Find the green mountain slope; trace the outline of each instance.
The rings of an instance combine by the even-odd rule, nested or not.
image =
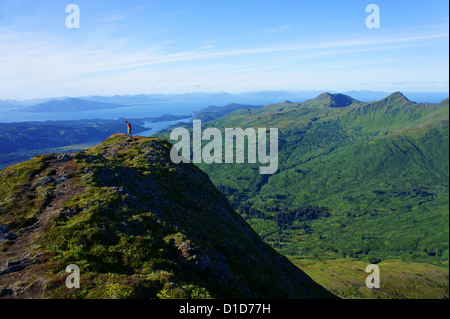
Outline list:
[[[377,264],[380,270],[380,288],[374,289],[368,289],[365,285],[366,276],[369,275],[365,271],[367,263],[362,260],[351,258],[325,259],[292,258],[293,262],[306,272],[312,278],[323,286],[328,288],[339,297],[353,299],[448,299],[449,292],[448,288],[449,268],[430,264],[397,260],[389,260],[381,262]]]
[[[96,144],[113,134],[126,131],[125,119],[109,120],[94,119],[92,120],[79,120],[32,122],[4,123],[0,123],[0,170],[10,165],[22,162],[28,160],[37,155],[55,152],[65,152],[65,148],[74,151],[84,149],[86,144],[91,145]],[[150,129],[145,127],[142,120],[127,119],[133,123],[133,128],[134,132],[140,132]]]
[[[313,281],[284,257],[268,246],[233,209],[224,196],[213,185],[206,174],[192,164],[173,164],[169,157],[171,144],[159,138],[129,137],[124,134],[115,134],[100,144],[81,152],[38,156],[29,161],[11,166],[0,171],[0,297],[7,298],[333,298],[334,296]],[[80,288],[67,289],[65,282],[68,275],[65,270],[70,263],[80,266]]]
[[[449,246],[448,183],[449,178],[448,99],[438,104],[416,103],[408,100],[403,94],[396,92],[382,100],[368,103],[360,102],[346,96],[324,93],[316,99],[298,103],[286,102],[270,105],[258,110],[240,110],[203,124],[203,130],[209,127],[223,128],[228,127],[277,127],[279,131],[279,169],[274,175],[259,175],[259,164],[199,164],[219,189],[224,192],[237,210],[265,240],[282,253],[296,258],[301,256],[330,258],[353,257],[365,261],[394,259],[432,263],[448,263]],[[167,132],[161,136],[168,138]]]

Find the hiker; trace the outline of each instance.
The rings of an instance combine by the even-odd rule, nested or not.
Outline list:
[[[127,124],[127,132],[129,136],[133,136],[131,135],[132,129],[131,124],[127,121],[124,122]]]

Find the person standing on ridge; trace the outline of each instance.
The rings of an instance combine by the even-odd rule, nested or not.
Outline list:
[[[129,136],[132,136],[131,134],[132,130],[132,128],[131,124],[127,121],[124,122],[127,124],[127,132]]]

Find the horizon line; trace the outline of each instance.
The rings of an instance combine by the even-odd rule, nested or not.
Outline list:
[[[47,99],[76,98],[82,99],[92,97],[130,97],[144,95],[144,96],[161,95],[182,95],[193,94],[191,95],[200,94],[221,94],[238,95],[256,93],[278,93],[283,92],[293,94],[299,93],[316,92],[338,94],[343,94],[352,92],[385,93],[389,95],[398,92],[408,94],[408,93],[419,94],[445,94],[449,95],[450,91],[421,91],[413,90],[415,91],[397,90],[388,91],[380,90],[382,91],[374,90],[343,90],[339,91],[319,89],[303,90],[293,90],[274,89],[270,90],[264,90],[244,91],[232,93],[227,91],[188,91],[176,93],[177,92],[165,93],[159,93],[155,92],[151,93],[143,93],[106,94],[101,94],[79,95],[74,96],[70,95],[35,97],[22,99],[12,98],[0,99],[0,101],[6,102],[9,101],[25,102],[26,101]]]

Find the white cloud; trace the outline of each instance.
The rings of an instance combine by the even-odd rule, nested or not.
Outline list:
[[[327,67],[297,65],[299,61],[315,58],[397,49],[409,46],[426,46],[429,41],[448,38],[449,33],[439,33],[396,35],[304,43],[290,46],[280,45],[240,48],[222,48],[217,44],[208,44],[190,49],[183,48],[181,39],[172,39],[137,50],[127,39],[112,39],[108,37],[105,41],[91,42],[74,45],[69,41],[60,41],[31,32],[19,33],[12,28],[0,28],[0,99],[66,95],[75,95],[71,92],[96,94],[95,90],[113,93],[120,91],[130,91],[143,90],[151,86],[180,88],[202,83],[218,86],[223,85],[223,89],[236,87],[241,81],[246,81],[246,85],[261,85],[265,80],[268,85],[287,85],[291,81],[299,81],[299,73],[303,77],[308,76],[311,82],[326,85],[339,78],[338,71],[326,71]],[[340,61],[328,62],[329,70],[334,64],[343,66]],[[286,25],[271,30],[273,31],[290,28]],[[348,64],[347,78],[352,71],[352,65]],[[121,19],[121,16],[111,16],[105,19]],[[364,72],[357,72],[359,83]],[[286,71],[292,64],[297,64],[291,71]]]

